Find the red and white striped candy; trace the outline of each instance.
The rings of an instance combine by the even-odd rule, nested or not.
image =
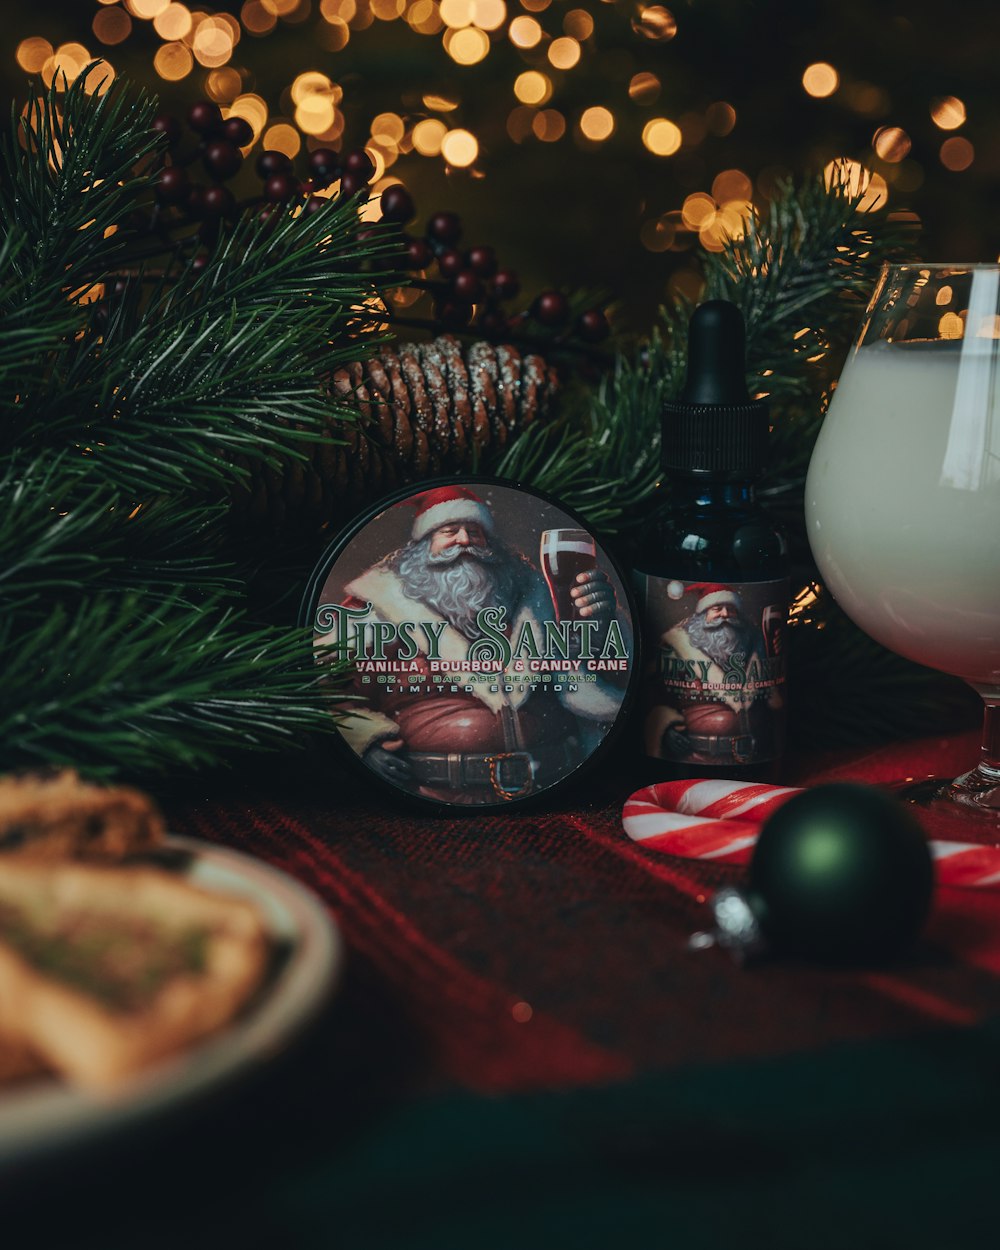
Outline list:
[[[637,791],[624,803],[623,826],[628,836],[645,847],[683,858],[711,860],[736,864],[748,862],[761,827],[768,817],[793,795],[802,792],[794,788],[721,780],[663,782]],[[973,843],[934,840],[928,844],[936,864],[938,884],[979,888],[1000,887],[1000,849]]]

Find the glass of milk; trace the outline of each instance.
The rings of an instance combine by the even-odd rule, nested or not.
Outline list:
[[[965,678],[985,700],[985,723],[981,761],[975,769],[935,792],[995,821],[1000,836],[1000,265],[886,264],[837,387],[811,459],[806,488],[806,520],[810,544],[822,576],[839,604],[858,626],[888,648],[917,662]]]

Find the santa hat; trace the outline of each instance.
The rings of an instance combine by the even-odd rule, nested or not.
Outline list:
[[[694,593],[700,595],[693,611],[696,615],[710,607],[725,604],[742,609],[742,601],[738,593],[730,587],[722,584],[714,583],[692,583],[685,588],[685,593]]]
[[[490,536],[494,533],[494,520],[488,505],[470,489],[460,486],[442,486],[423,492],[408,500],[407,504],[417,509],[412,529],[412,540],[419,540],[441,526],[447,524],[476,523]]]

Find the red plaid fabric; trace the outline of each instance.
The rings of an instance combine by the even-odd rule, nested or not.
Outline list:
[[[232,845],[269,861],[313,887],[337,917],[353,958],[381,983],[418,1036],[427,1079],[494,1093],[614,1082],[656,1068],[803,1051],[846,1040],[903,1034],[932,1025],[970,1025],[995,1012],[1000,995],[1000,892],[939,889],[934,916],[921,948],[907,962],[875,972],[823,969],[781,960],[741,971],[723,951],[688,952],[685,939],[707,923],[706,897],[719,886],[739,880],[739,867],[672,859],[630,843],[621,828],[621,807],[631,788],[609,769],[601,780],[549,809],[449,818],[405,812],[360,777],[338,775],[292,798],[272,791],[174,805],[170,813],[173,830]],[[804,785],[837,778],[876,781],[962,770],[976,758],[975,734],[808,760],[789,773],[787,784]],[[969,839],[967,831],[934,829],[931,835]]]

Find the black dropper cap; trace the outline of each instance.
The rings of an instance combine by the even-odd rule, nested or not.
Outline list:
[[[663,404],[662,462],[664,469],[682,472],[709,472],[754,475],[760,472],[766,463],[768,427],[768,406],[765,400],[751,400],[745,384],[745,329],[742,313],[736,305],[726,300],[710,300],[696,307],[689,324],[687,369],[684,386],[678,398]]]

